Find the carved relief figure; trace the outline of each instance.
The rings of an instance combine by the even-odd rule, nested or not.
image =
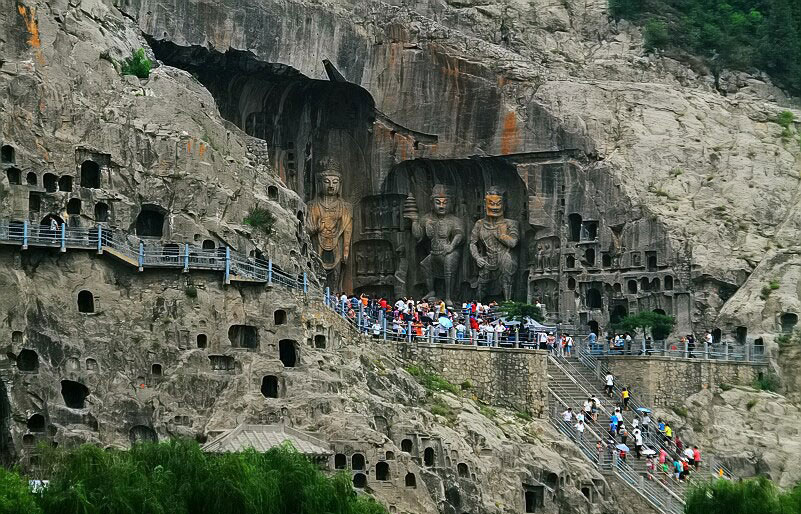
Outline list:
[[[478,297],[483,300],[487,285],[493,281],[500,280],[503,290],[504,300],[511,300],[513,280],[518,265],[517,258],[513,252],[519,241],[519,225],[517,221],[505,218],[505,193],[496,187],[492,187],[485,193],[485,217],[476,222],[472,230],[470,240],[470,251],[479,269],[478,288]]]
[[[322,260],[323,266],[326,271],[326,283],[332,290],[337,292],[342,290],[342,270],[349,256],[352,232],[352,205],[340,197],[341,185],[341,170],[338,162],[329,159],[322,163],[318,174],[319,182],[318,196],[309,204],[308,227],[308,233],[315,241],[317,252]]]
[[[412,233],[419,242],[425,238],[430,239],[431,247],[429,255],[420,263],[429,291],[426,298],[444,298],[436,295],[435,286],[435,278],[444,278],[445,286],[444,297],[447,304],[452,305],[452,296],[454,291],[456,276],[461,256],[461,248],[465,236],[461,220],[452,213],[452,199],[446,187],[442,185],[435,185],[431,193],[432,207],[432,212],[418,218],[416,207],[411,209],[411,203],[404,211],[404,216],[412,221]]]

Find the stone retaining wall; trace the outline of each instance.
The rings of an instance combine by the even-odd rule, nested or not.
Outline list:
[[[715,387],[722,384],[743,385],[751,385],[759,374],[767,372],[768,366],[764,363],[754,363],[666,357],[610,356],[606,360],[618,386],[632,388],[632,392],[639,401],[647,405],[668,407],[682,404],[687,397],[709,387]]]
[[[537,417],[543,416],[546,408],[547,380],[547,352],[534,350],[494,348],[448,344],[404,343],[396,343],[398,355],[407,362],[419,365],[456,384],[469,381],[473,390],[479,398],[491,404],[528,412]]]

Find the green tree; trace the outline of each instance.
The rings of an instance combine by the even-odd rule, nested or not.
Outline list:
[[[249,211],[243,221],[243,223],[251,226],[263,232],[268,236],[273,233],[274,225],[276,220],[272,212],[267,209],[256,207]]]
[[[150,60],[146,57],[144,49],[142,48],[135,51],[130,58],[126,58],[122,66],[122,75],[133,75],[143,79],[148,78],[152,64]]]
[[[506,301],[499,306],[499,310],[508,320],[520,321],[526,318],[530,318],[536,321],[541,322],[545,319],[541,309],[534,305],[522,302]]]
[[[644,338],[648,330],[650,330],[654,339],[659,340],[666,338],[670,333],[675,323],[675,319],[671,316],[649,311],[642,311],[642,312],[624,317],[619,323],[616,328],[632,334],[636,334],[638,330],[642,330]]]
[[[27,481],[20,476],[16,471],[10,471],[0,467],[0,514],[18,514],[22,513],[33,514],[40,514],[41,510],[36,503],[36,497],[30,491]]]
[[[644,44],[647,51],[652,51],[658,48],[665,48],[669,42],[668,28],[666,23],[662,21],[652,19],[647,22],[644,29]]]

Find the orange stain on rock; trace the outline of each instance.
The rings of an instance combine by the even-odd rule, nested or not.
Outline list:
[[[41,50],[41,43],[36,15],[36,9],[31,7],[30,12],[24,5],[18,5],[18,12],[22,17],[28,32],[30,36],[27,42],[35,51],[38,62],[42,65],[44,65],[44,59]]]
[[[206,150],[206,145],[200,142],[198,151],[199,153],[199,158],[201,158],[202,159]]]
[[[187,153],[191,154],[192,150],[192,141],[190,140],[188,141],[187,142]]]
[[[501,137],[501,154],[509,154],[514,152],[516,148],[517,138],[517,127],[516,116],[514,112],[509,112],[504,119]]]

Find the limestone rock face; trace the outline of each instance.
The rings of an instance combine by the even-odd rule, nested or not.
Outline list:
[[[723,464],[739,476],[767,475],[781,487],[792,487],[801,480],[801,467],[795,457],[801,449],[801,433],[795,421],[799,413],[799,408],[780,395],[768,392],[759,392],[747,387],[735,386],[726,390],[718,388],[706,390],[691,396],[684,402],[688,415],[680,419],[674,411],[658,411],[658,415],[669,420],[685,443],[697,444],[718,457]]]

